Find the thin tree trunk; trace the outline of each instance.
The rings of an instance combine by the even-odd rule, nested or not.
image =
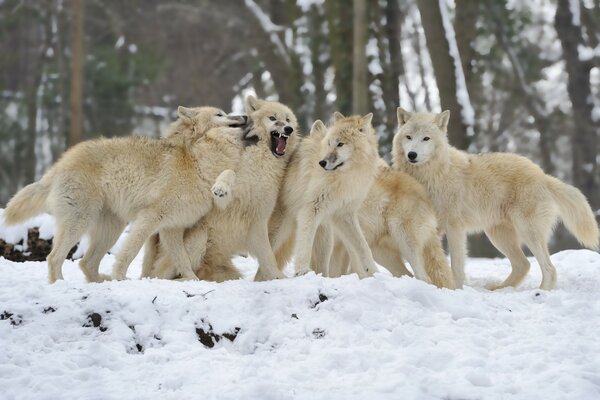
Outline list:
[[[573,177],[575,185],[591,200],[597,201],[596,184],[597,165],[596,158],[598,151],[598,140],[599,124],[593,120],[592,113],[593,108],[590,81],[590,71],[592,67],[592,63],[580,60],[578,51],[578,47],[584,45],[580,22],[574,19],[571,7],[579,7],[579,0],[559,0],[555,18],[555,27],[562,46],[568,77],[568,92],[571,100],[574,125],[571,136],[571,142],[573,154]]]
[[[353,80],[352,89],[353,97],[352,110],[353,114],[367,114],[369,107],[368,91],[367,82],[367,64],[366,53],[367,31],[367,7],[366,0],[353,0],[354,27],[353,38]]]
[[[72,0],[73,29],[72,34],[72,46],[71,53],[72,57],[71,68],[71,88],[70,101],[71,113],[69,137],[69,146],[72,146],[81,141],[82,135],[83,109],[83,74],[84,52],[84,4],[83,0]]]
[[[398,0],[387,0],[386,4],[385,13],[386,20],[385,33],[388,44],[390,61],[389,72],[389,76],[386,81],[387,83],[389,94],[386,104],[387,109],[386,126],[388,132],[392,135],[397,123],[396,118],[396,110],[400,104],[399,90],[400,76],[404,75],[403,61],[400,44],[401,30],[401,13]]]
[[[418,0],[418,5],[430,55],[439,92],[442,108],[450,110],[451,116],[448,128],[448,135],[450,143],[457,148],[466,149],[469,142],[467,134],[472,127],[472,118],[466,85],[463,89],[464,93],[459,92],[460,87],[456,82],[463,83],[462,65],[457,54],[453,56],[454,41],[454,37],[449,30],[453,30],[451,24],[445,27],[441,7],[446,5],[439,1],[435,2],[428,0]]]
[[[350,114],[352,111],[353,97],[352,88],[352,79],[353,73],[352,56],[353,52],[352,43],[349,39],[353,37],[353,24],[350,23],[353,19],[352,7],[349,7],[345,0],[327,0],[325,4],[329,28],[329,36],[332,58],[332,62],[334,69],[334,83],[336,91],[336,107],[338,111],[344,114]]]

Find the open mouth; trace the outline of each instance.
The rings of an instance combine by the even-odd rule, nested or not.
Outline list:
[[[339,168],[344,165],[344,162],[341,162],[341,163],[335,166],[334,168],[330,169],[324,169],[327,171],[334,171],[338,169]]]
[[[411,160],[409,159],[408,161],[413,164],[415,164],[419,161],[415,159],[416,160]]]
[[[271,131],[271,147],[272,153],[276,156],[281,157],[285,155],[286,148],[287,144],[287,140],[289,136],[282,134],[277,131]]]

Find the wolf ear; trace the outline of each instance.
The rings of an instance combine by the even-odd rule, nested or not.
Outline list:
[[[177,113],[179,118],[191,121],[192,120],[196,117],[198,116],[199,111],[194,109],[181,106],[178,106]]]
[[[327,129],[324,123],[320,120],[316,120],[313,124],[310,131],[310,136],[318,139],[322,139],[325,136]]]
[[[341,113],[337,111],[333,113],[333,121],[336,122],[346,117]]]
[[[397,107],[397,117],[398,123],[400,127],[407,123],[410,118],[412,114],[401,107]]]
[[[447,127],[449,122],[450,112],[449,110],[446,110],[441,113],[437,114],[434,119],[435,124],[444,132],[448,131],[447,130]]]
[[[247,114],[249,114],[255,111],[261,107],[262,101],[251,95],[248,95],[245,100],[245,110]]]
[[[359,121],[360,127],[360,132],[369,131],[372,125],[371,126],[373,115],[373,113],[369,113],[364,116],[360,117]]]

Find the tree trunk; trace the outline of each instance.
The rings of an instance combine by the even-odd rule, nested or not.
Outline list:
[[[388,44],[390,61],[389,72],[386,82],[386,86],[389,93],[386,103],[387,112],[386,121],[386,126],[388,134],[392,135],[397,123],[396,118],[396,111],[400,103],[399,90],[400,76],[404,75],[403,61],[400,44],[401,32],[401,14],[398,0],[387,0],[386,4],[385,13],[386,20],[385,33]]]
[[[353,16],[352,7],[349,7],[344,0],[327,0],[325,4],[329,28],[329,36],[334,72],[334,83],[336,91],[336,107],[338,111],[346,115],[351,114],[353,101],[352,98],[352,81],[353,71],[352,58],[353,52],[352,41],[348,39],[353,38]]]
[[[353,38],[353,74],[352,87],[353,99],[352,110],[353,114],[367,114],[369,106],[367,79],[367,60],[366,55],[367,27],[368,21],[366,9],[367,5],[365,0],[353,0],[354,27]]]
[[[314,80],[315,91],[314,96],[314,108],[312,114],[312,120],[320,119],[324,120],[328,118],[326,107],[326,98],[327,94],[325,88],[325,76],[328,60],[323,59],[323,54],[327,54],[325,39],[323,33],[322,16],[319,12],[318,6],[312,5],[308,15],[310,27],[309,30],[309,44],[311,51],[311,62],[313,67],[313,71],[312,75]]]
[[[456,40],[461,60],[463,72],[470,96],[475,93],[474,87],[474,77],[472,64],[474,60],[475,52],[472,45],[477,35],[476,25],[480,7],[480,2],[471,0],[456,0],[456,8],[454,26],[456,36]]]
[[[574,120],[574,128],[571,133],[571,141],[573,156],[573,177],[575,185],[591,200],[597,201],[596,186],[595,182],[597,167],[596,158],[598,151],[598,136],[599,126],[592,118],[593,102],[590,84],[590,71],[593,64],[579,60],[578,47],[584,45],[581,28],[580,21],[575,21],[571,8],[570,1],[575,6],[579,7],[579,0],[559,0],[555,18],[555,27],[562,46],[568,77],[568,91],[572,106],[572,112]]]
[[[83,75],[84,53],[84,4],[83,0],[72,0],[72,14],[73,20],[72,43],[71,53],[72,57],[71,86],[70,102],[71,112],[69,139],[69,146],[72,146],[81,141],[82,135],[83,109]]]
[[[450,109],[451,115],[448,131],[449,140],[452,145],[460,149],[466,149],[469,142],[467,133],[472,127],[472,116],[468,115],[470,105],[468,99],[468,93],[465,86],[464,93],[458,93],[457,81],[464,80],[460,58],[456,61],[451,52],[451,46],[455,45],[454,38],[447,30],[452,30],[452,25],[444,27],[441,6],[446,6],[440,2],[434,2],[427,0],[418,0],[418,5],[430,55],[439,92],[442,109]]]

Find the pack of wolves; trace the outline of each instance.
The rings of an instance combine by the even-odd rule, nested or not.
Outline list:
[[[439,287],[452,289],[463,287],[467,234],[483,230],[494,246],[510,260],[513,272],[500,284],[489,288],[518,287],[531,267],[521,247],[526,245],[540,264],[543,290],[556,287],[556,270],[549,257],[547,243],[559,218],[583,246],[593,249],[599,248],[599,229],[588,202],[579,190],[548,175],[527,158],[508,153],[468,154],[449,145],[446,133],[450,113],[414,113],[397,109],[398,129],[393,139],[392,166],[378,156],[377,136],[372,125],[372,114],[348,117],[336,112],[328,126],[318,119],[305,137],[299,134],[295,113],[282,103],[246,97],[244,116],[233,116],[213,107],[178,108],[178,117],[162,138],[132,137],[90,140],[70,148],[40,180],[25,187],[10,200],[4,213],[5,224],[16,224],[45,211],[54,215],[57,227],[52,250],[48,257],[49,282],[62,279],[62,266],[70,249],[86,234],[90,236],[89,248],[79,264],[88,282],[125,279],[129,264],[144,245],[142,277],[223,281],[242,277],[231,261],[238,254],[254,255],[259,264],[255,280],[285,279],[282,269],[292,259],[298,276],[313,270],[333,278],[352,271],[362,278],[375,274],[379,263],[396,276],[410,275]],[[100,261],[130,222],[130,232],[115,259],[111,276],[98,273]],[[450,264],[442,247],[442,235],[446,235],[450,254]]]

